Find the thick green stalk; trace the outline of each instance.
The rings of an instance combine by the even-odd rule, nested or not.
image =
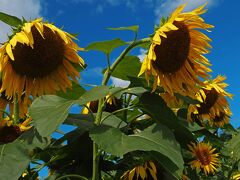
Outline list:
[[[107,85],[112,73],[120,62],[121,62],[128,53],[129,51],[135,47],[145,43],[150,42],[150,38],[146,38],[138,41],[134,41],[125,49],[111,66],[111,67],[106,70],[102,81],[102,85]],[[96,143],[93,143],[93,173],[92,180],[98,180],[100,179],[99,166],[100,151]],[[101,122],[101,120],[104,104],[104,99],[100,99],[98,105],[98,109],[96,117],[95,122],[94,122],[96,126],[99,126]]]

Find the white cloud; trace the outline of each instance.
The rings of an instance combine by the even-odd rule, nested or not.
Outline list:
[[[140,51],[140,55],[139,53],[138,57],[142,63],[144,59],[147,52],[147,50],[141,48]]]
[[[6,0],[0,0],[0,4],[1,4],[0,8],[0,12],[2,12],[6,13],[10,15],[16,16],[20,18],[24,17],[26,19],[32,19],[40,16],[41,7],[40,0],[10,0],[12,1]],[[7,35],[10,31],[10,27],[2,22],[0,22],[0,42],[3,42],[7,40]]]
[[[112,85],[116,86],[117,87],[128,87],[130,83],[129,81],[118,79],[120,78],[111,77]]]

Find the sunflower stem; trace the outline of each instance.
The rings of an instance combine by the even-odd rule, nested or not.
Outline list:
[[[107,54],[107,59],[108,69],[109,71],[111,67],[110,60],[110,56],[111,55]]]
[[[18,99],[18,95],[16,94],[14,98],[14,116],[13,121],[14,119],[14,124],[18,124],[19,122],[19,106]]]
[[[104,76],[102,81],[102,85],[107,85],[112,73],[120,62],[121,62],[128,53],[129,51],[135,47],[145,43],[150,42],[150,38],[146,38],[138,41],[133,41],[119,56],[114,63],[110,66],[109,55],[108,58],[108,69],[105,71]],[[93,171],[92,180],[99,180],[100,178],[99,160],[100,158],[100,150],[98,146],[94,141],[93,143]],[[96,117],[94,123],[97,126],[99,126],[101,122],[102,115],[104,104],[104,100],[102,97],[99,101],[98,105],[98,109]]]

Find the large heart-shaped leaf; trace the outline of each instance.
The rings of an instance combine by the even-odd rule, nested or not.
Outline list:
[[[131,135],[126,135],[122,133],[119,129],[108,126],[102,125],[90,131],[90,136],[94,142],[98,144],[100,148],[114,155],[121,156],[121,157],[125,154],[129,152],[138,150],[147,151],[155,151],[160,153],[171,160],[179,169],[183,169],[183,164],[184,164],[181,153],[180,146],[176,140],[173,134],[169,129],[162,125],[157,125],[155,124],[138,133]]]
[[[47,96],[42,96],[38,98],[35,100],[30,108],[30,114],[33,119],[33,121],[34,125],[41,136],[46,137],[51,135],[51,133],[55,131],[61,123],[63,123],[66,118],[67,117],[69,108],[76,102],[72,100],[68,100],[54,95],[45,95]]]

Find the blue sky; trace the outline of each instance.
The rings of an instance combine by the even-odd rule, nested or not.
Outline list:
[[[62,0],[11,0],[11,4],[6,0],[0,0],[0,11],[6,12],[19,17],[23,16],[29,19],[42,16],[47,20],[54,23],[58,26],[71,33],[78,33],[79,46],[84,47],[94,41],[110,40],[119,37],[127,41],[132,40],[133,36],[132,32],[114,31],[110,31],[105,28],[110,27],[114,27],[136,25],[140,25],[139,38],[143,38],[152,33],[154,24],[159,23],[159,17],[168,15],[175,7],[184,2],[188,2],[187,10],[191,10],[197,6],[207,2],[209,11],[203,16],[207,22],[216,26],[209,35],[213,41],[211,44],[213,48],[210,54],[207,56],[213,65],[212,67],[213,71],[212,76],[215,77],[219,74],[227,75],[228,91],[234,94],[234,100],[229,102],[234,115],[232,117],[232,123],[238,127],[240,124],[240,115],[239,111],[240,97],[240,71],[239,56],[240,48],[239,44],[240,40],[239,30],[240,28],[239,13],[240,1],[236,0],[70,0],[66,1]],[[86,53],[80,53],[88,65],[87,70],[82,75],[82,82],[85,83],[99,84],[101,80],[101,70],[106,64],[105,56],[98,52],[88,52]],[[3,42],[6,38],[4,35],[8,32],[8,28],[0,22],[0,41]],[[115,50],[110,58],[113,60],[117,57],[119,50]],[[142,53],[139,49],[134,51],[135,55],[141,55]],[[115,80],[114,83],[122,83]]]

